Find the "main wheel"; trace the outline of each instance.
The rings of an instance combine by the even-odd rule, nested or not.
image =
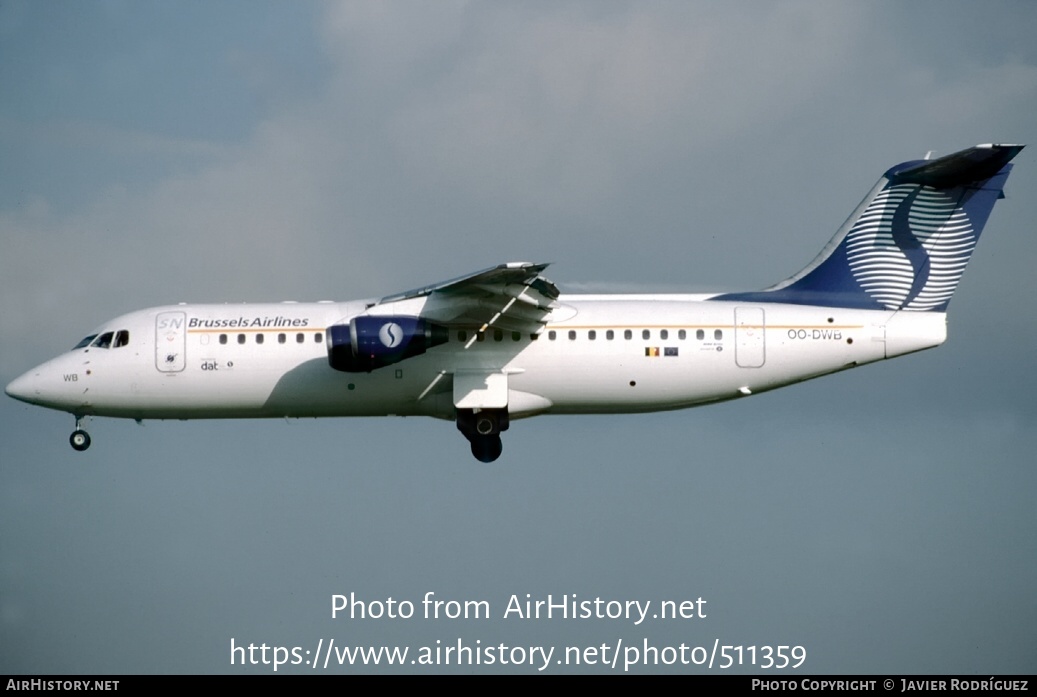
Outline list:
[[[90,446],[91,442],[89,434],[83,430],[75,430],[70,437],[70,443],[73,449],[77,451],[84,451]]]
[[[500,436],[476,436],[471,438],[471,450],[474,457],[484,463],[489,463],[495,461],[502,453],[503,448]]]

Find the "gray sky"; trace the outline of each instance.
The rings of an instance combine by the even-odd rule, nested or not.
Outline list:
[[[984,142],[1028,142],[950,308],[950,340],[938,349],[731,403],[689,411],[633,416],[542,417],[513,424],[498,463],[479,465],[452,423],[420,419],[229,422],[91,422],[92,448],[81,455],[68,448],[71,416],[0,399],[0,673],[271,672],[271,666],[231,666],[231,641],[314,649],[321,638],[342,645],[450,645],[565,646],[803,645],[808,657],[799,673],[1033,673],[1037,651],[1036,380],[1033,369],[1037,192],[1037,5],[1025,2],[533,3],[5,2],[0,19],[0,383],[63,351],[105,319],[142,307],[173,302],[346,299],[388,294],[511,260],[551,261],[548,276],[565,290],[751,290],[785,278],[812,259],[887,166]],[[705,619],[663,621],[502,619],[509,597],[707,601]],[[428,590],[443,600],[486,600],[493,616],[484,620],[332,620],[332,594],[419,602]]]

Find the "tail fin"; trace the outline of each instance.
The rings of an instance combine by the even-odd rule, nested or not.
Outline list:
[[[1008,164],[1025,146],[988,144],[976,146],[938,159],[906,162],[889,169],[813,262],[790,279],[759,292],[727,294],[714,299],[803,304],[883,310],[945,311],[996,201],[1004,196],[1002,189],[1013,165]]]

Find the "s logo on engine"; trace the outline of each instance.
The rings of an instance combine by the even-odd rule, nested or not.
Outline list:
[[[394,348],[400,345],[404,334],[400,325],[394,322],[390,322],[382,325],[379,331],[379,339],[384,346],[388,348]]]

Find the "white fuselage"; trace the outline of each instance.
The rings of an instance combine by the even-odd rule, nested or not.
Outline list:
[[[124,346],[76,348],[27,372],[8,386],[8,392],[23,400],[76,414],[152,419],[422,415],[453,419],[464,375],[504,375],[493,385],[498,397],[503,394],[513,419],[543,413],[639,412],[680,408],[741,397],[885,358],[939,345],[946,337],[945,314],[863,310],[769,303],[749,304],[711,300],[703,295],[562,295],[539,336],[491,328],[479,335],[472,329],[450,329],[449,341],[415,357],[368,372],[344,373],[329,366],[325,329],[365,312],[366,302],[164,306],[127,314],[105,324],[97,332],[129,332]],[[398,313],[420,314],[423,298],[398,303]]]

